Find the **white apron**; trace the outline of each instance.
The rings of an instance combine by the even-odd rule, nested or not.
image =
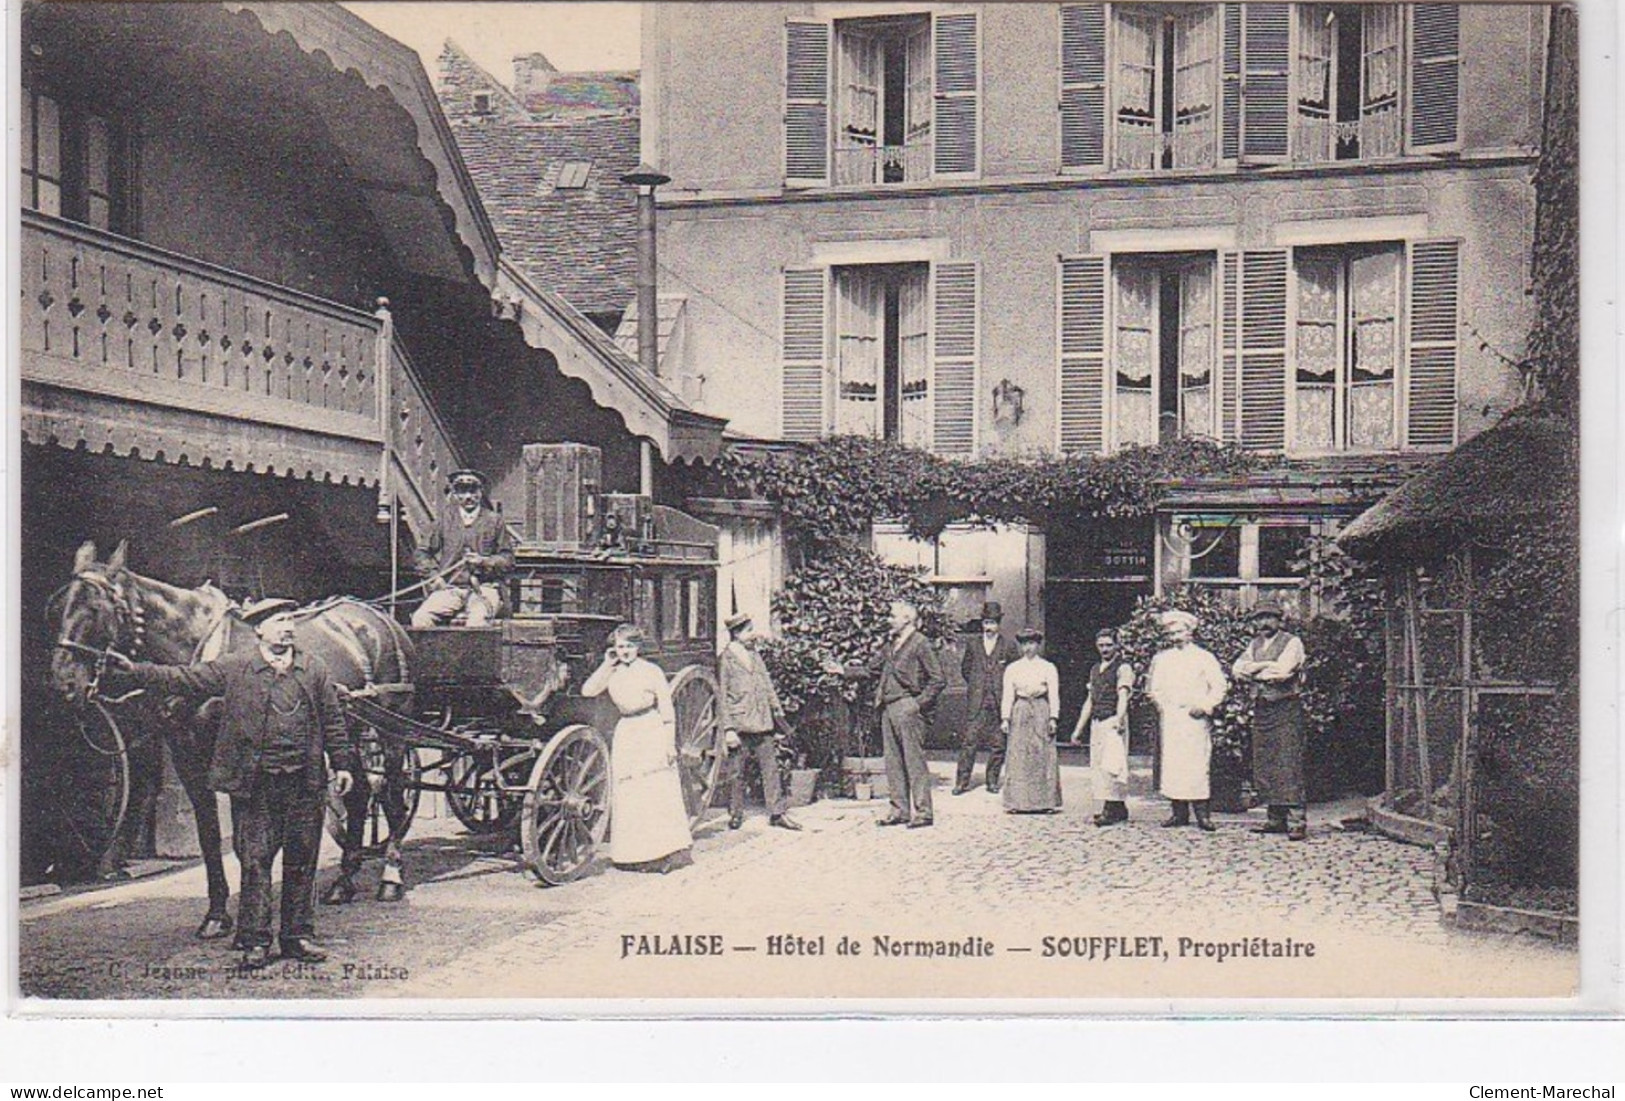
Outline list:
[[[1193,644],[1182,648],[1165,650],[1154,657],[1147,684],[1148,694],[1159,708],[1161,748],[1160,791],[1171,800],[1207,800],[1210,796],[1210,770],[1212,749],[1210,720],[1191,717],[1192,708],[1211,712],[1223,699],[1227,685],[1223,671],[1213,655]]]

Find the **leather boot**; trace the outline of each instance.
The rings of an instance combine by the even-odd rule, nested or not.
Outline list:
[[[1193,802],[1193,808],[1197,825],[1199,829],[1205,832],[1216,832],[1216,825],[1212,822],[1209,811],[1209,803],[1206,799]]]
[[[1190,806],[1188,802],[1183,800],[1173,800],[1170,817],[1161,823],[1162,828],[1175,828],[1190,825]]]

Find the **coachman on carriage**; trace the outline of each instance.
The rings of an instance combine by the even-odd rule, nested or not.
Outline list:
[[[374,603],[338,597],[295,611],[300,649],[320,655],[340,687],[351,733],[360,747],[366,779],[330,807],[329,828],[345,850],[340,875],[326,892],[327,902],[349,901],[364,851],[384,847],[380,899],[400,898],[402,844],[423,792],[438,792],[454,815],[475,833],[515,833],[525,868],[545,885],[568,883],[590,867],[609,830],[609,741],[614,716],[606,700],[583,698],[580,689],[617,623],[634,622],[646,637],[645,655],[670,676],[676,719],[675,749],[691,824],[696,826],[712,802],[724,754],[716,721],[715,629],[717,573],[715,529],[645,496],[601,494],[597,448],[563,444],[526,446],[525,501],[509,567],[497,581],[501,615],[476,627],[458,618],[443,626],[404,628],[397,620],[408,604],[396,594]],[[184,665],[254,646],[253,623],[213,585],[185,590],[129,571],[122,546],[104,563],[88,543],[75,559],[73,576],[52,601],[53,685],[83,715],[82,730],[112,753],[122,753],[133,702],[103,694],[109,650],[152,662]],[[195,813],[209,881],[209,909],[198,935],[219,936],[230,930],[217,810],[205,778],[214,743],[212,709],[206,705],[164,725],[164,736]]]

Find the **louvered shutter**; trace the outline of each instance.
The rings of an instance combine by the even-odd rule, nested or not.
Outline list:
[[[1460,52],[1460,15],[1457,5],[1452,3],[1411,4],[1410,101],[1408,145],[1411,152],[1439,152],[1459,150]]]
[[[1239,397],[1240,393],[1239,352],[1239,253],[1228,251],[1220,254],[1220,347],[1219,382],[1220,438],[1226,442],[1235,442],[1239,437]]]
[[[826,304],[828,275],[825,268],[811,269],[786,269],[783,274],[781,391],[782,437],[787,440],[815,440],[824,434],[827,421],[825,408],[827,343]]]
[[[1287,362],[1288,251],[1281,249],[1242,252],[1240,259],[1240,443],[1248,449],[1281,450],[1285,445]]]
[[[980,132],[979,105],[979,19],[975,12],[952,12],[935,15],[933,25],[934,75],[933,171],[936,176],[973,176],[978,172]]]
[[[1270,163],[1286,161],[1289,150],[1291,26],[1291,5],[1284,3],[1248,3],[1242,5],[1241,160],[1252,163]]]
[[[963,458],[973,457],[976,442],[977,400],[977,367],[979,343],[978,276],[976,263],[957,261],[935,263],[932,273],[933,331],[933,416],[932,450],[939,455]]]
[[[1061,163],[1063,169],[1103,167],[1105,162],[1106,106],[1106,6],[1102,3],[1062,5],[1060,10],[1061,28],[1061,87],[1060,110]]]
[[[1243,5],[1239,3],[1222,4],[1221,48],[1221,159],[1234,162],[1239,158],[1241,149],[1242,109],[1242,79]]]
[[[788,186],[823,186],[829,184],[830,130],[831,25],[826,22],[792,21],[786,23],[785,80],[785,179]]]
[[[1452,240],[1413,241],[1408,250],[1409,298],[1406,314],[1409,319],[1406,432],[1407,446],[1419,448],[1449,448],[1455,444],[1457,431],[1457,374],[1459,358],[1459,307],[1460,291],[1459,242]]]
[[[1105,444],[1105,367],[1106,257],[1100,256],[1061,258],[1059,276],[1059,446],[1062,453],[1099,453]]]

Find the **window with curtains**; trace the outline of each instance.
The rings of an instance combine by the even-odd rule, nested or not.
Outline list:
[[[1215,432],[1213,393],[1215,320],[1214,259],[1212,254],[1126,254],[1112,258],[1112,337],[1108,354],[1110,433],[1115,447],[1149,445],[1183,435],[1213,437]]]
[[[933,178],[974,177],[979,170],[981,130],[980,14],[968,10],[893,14],[834,20],[796,17],[786,23],[784,85],[785,184],[791,187],[890,185]]]
[[[1251,2],[1202,4],[1064,3],[1060,10],[1060,158],[1062,170],[1154,171],[1236,164],[1318,163],[1457,151],[1460,147],[1460,13],[1456,4],[1306,4]]]
[[[1295,250],[1293,260],[1297,291],[1292,356],[1292,448],[1298,452],[1391,450],[1398,445],[1398,382],[1401,354],[1400,316],[1404,251],[1400,244],[1370,246]]]
[[[835,432],[874,436],[929,448],[931,439],[928,383],[931,369],[928,311],[929,265],[922,263],[843,266],[834,269],[835,313]]]
[[[128,128],[120,120],[38,90],[24,88],[22,95],[19,139],[23,205],[29,209],[119,233],[133,233],[134,207],[134,173],[133,144]]]
[[[1212,166],[1217,161],[1217,9],[1211,5],[1162,7],[1113,5],[1111,22],[1113,167],[1123,169],[1156,169]]]
[[[1057,443],[1063,452],[1099,453],[1184,435],[1212,437],[1251,450],[1305,455],[1451,448],[1457,441],[1462,246],[1456,239],[1435,239],[1194,253],[1087,255],[1059,258]]]
[[[834,182],[838,185],[896,183],[928,178],[931,166],[931,18],[925,14],[836,21],[835,30],[837,53],[835,110],[837,122],[834,153]]]
[[[1172,517],[1166,547],[1176,555],[1179,578],[1208,591],[1224,602],[1241,608],[1253,607],[1260,599],[1273,598],[1298,609],[1300,619],[1310,611],[1310,594],[1292,564],[1304,555],[1314,530],[1325,525],[1307,518],[1287,516],[1258,517],[1205,515]]]

